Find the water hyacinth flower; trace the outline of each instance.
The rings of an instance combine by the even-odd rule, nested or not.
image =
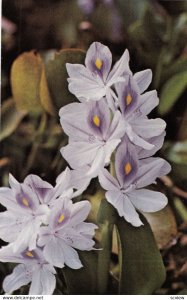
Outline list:
[[[128,63],[129,63],[129,54],[127,50],[124,53],[120,59],[114,66],[111,71],[112,59],[112,55],[108,47],[98,42],[92,43],[87,52],[85,60],[85,66],[80,64],[73,64],[67,63],[66,66],[69,77],[68,79],[69,85],[69,91],[73,94],[82,102],[90,101],[95,100],[99,100],[105,96],[111,109],[114,109],[114,100],[117,97],[111,87],[115,84],[119,82],[123,82],[126,80],[122,76],[124,72],[131,73]]]
[[[110,156],[120,142],[121,138],[124,134],[124,130],[122,122],[121,113],[118,111],[115,112],[112,120],[110,110],[103,98],[99,101],[94,101],[87,103],[73,103],[61,108],[59,114],[62,127],[65,132],[69,137],[69,144],[61,149],[61,153],[73,169],[80,169],[86,166],[89,166],[88,176],[92,175],[92,178],[98,175],[99,171],[102,167],[110,162]]]
[[[139,76],[135,76],[125,75],[126,79],[125,83],[120,83],[116,85],[116,89],[118,96],[120,110],[121,110],[124,120],[125,133],[128,137],[132,143],[143,148],[147,150],[150,150],[155,146],[147,141],[154,137],[159,136],[165,131],[166,124],[163,120],[159,118],[155,119],[148,119],[147,115],[157,106],[159,102],[156,90],[145,93],[141,95],[140,92],[143,91],[149,81],[149,77],[147,80],[148,72]],[[144,79],[140,80],[142,75]],[[140,82],[138,86],[137,82]],[[137,81],[136,83],[136,78],[138,78]],[[141,85],[141,90],[139,87]]]
[[[13,243],[13,248],[14,252],[24,250],[27,246],[31,250],[36,247],[36,240],[38,231],[41,224],[46,222],[46,218],[48,213],[49,213],[49,209],[47,205],[40,201],[37,193],[25,182],[20,184],[12,175],[9,175],[9,183],[12,188],[0,188],[0,203],[7,208],[7,211],[0,213],[0,238],[7,242]],[[50,189],[52,186],[44,184],[44,189]],[[26,181],[30,181],[27,177]]]
[[[3,282],[3,288],[6,293],[10,294],[14,291],[27,284],[31,283],[29,290],[29,294],[34,295],[51,295],[55,289],[56,283],[56,279],[54,274],[56,274],[54,267],[45,260],[42,249],[38,247],[34,250],[31,251],[27,249],[15,254],[12,245],[8,245],[0,249],[0,262],[7,262],[18,263],[18,264],[10,275],[6,276]]]
[[[128,223],[129,221],[132,225],[137,227],[142,225],[142,223],[137,212],[137,211],[144,212],[155,212],[160,210],[165,207],[167,203],[167,199],[165,195],[159,192],[143,188],[155,182],[156,178],[164,175],[171,171],[170,165],[166,161],[161,158],[147,158],[139,160],[136,147],[131,144],[125,142],[121,143],[117,150],[115,158],[115,163],[116,179],[105,169],[99,174],[99,180],[102,187],[106,190],[106,198],[117,210],[120,216],[125,218]]]
[[[81,268],[82,265],[77,252],[74,248],[87,251],[92,250],[95,243],[92,239],[97,226],[91,223],[84,222],[90,212],[91,206],[88,201],[83,201],[73,204],[71,200],[67,198],[63,198],[61,202],[54,207],[49,216],[48,221],[49,225],[44,227],[40,228],[38,243],[39,246],[43,247],[43,253],[46,260],[53,265],[57,267],[63,268],[65,264],[71,268],[76,269]]]

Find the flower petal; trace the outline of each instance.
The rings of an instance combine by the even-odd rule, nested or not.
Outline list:
[[[150,138],[160,135],[165,130],[166,126],[166,125],[165,121],[159,118],[154,119],[142,118],[137,118],[135,121],[134,119],[132,123],[131,121],[131,125],[136,134],[143,138],[149,139]]]
[[[155,90],[144,93],[140,96],[139,101],[140,106],[139,107],[140,111],[145,115],[148,115],[159,103],[159,99],[157,95],[157,91]]]
[[[21,264],[17,266],[16,266],[13,271],[11,275],[6,276],[3,282],[3,287],[4,291],[8,294],[10,294],[14,291],[25,285],[26,285],[31,281],[32,275],[29,271],[25,265]]]
[[[52,295],[56,285],[56,279],[54,275],[46,268],[45,269],[45,265],[42,267],[38,267],[33,273],[31,285],[29,291],[29,295]]]
[[[153,183],[155,183],[156,178],[163,176],[170,172],[171,168],[168,162],[161,158],[149,158],[141,160],[141,165],[138,170],[136,181],[137,181],[137,188],[141,188],[149,185]]]
[[[147,89],[150,84],[152,80],[152,71],[150,69],[146,69],[146,70],[141,71],[134,74],[134,78],[139,88],[140,93],[142,93]]]
[[[93,42],[87,51],[85,62],[86,67],[91,71],[91,72],[96,73],[100,76],[101,76],[105,81],[107,77],[111,67],[112,61],[112,55],[108,47],[106,46],[105,46],[99,42]]]
[[[59,242],[59,238],[55,238],[53,235],[50,240],[44,247],[43,253],[45,258],[48,262],[54,266],[61,268],[65,267],[64,266],[64,259],[63,250]]]
[[[121,74],[131,74],[131,72],[129,66],[129,53],[127,49],[126,49],[120,59],[116,62],[111,71],[108,78],[108,85],[110,85],[110,82],[115,83],[113,82],[118,82],[119,77],[123,75]]]
[[[69,223],[72,226],[74,226],[84,221],[87,217],[91,209],[91,205],[89,201],[83,200],[85,201],[79,201],[81,202],[74,203],[71,209],[71,217]]]
[[[83,267],[83,266],[79,258],[77,251],[75,250],[64,242],[63,240],[60,240],[61,248],[63,249],[64,261],[67,266],[73,269],[78,269],[82,267]]]
[[[101,146],[99,144],[93,143],[93,144],[86,142],[71,142],[60,150],[62,155],[67,161],[73,169],[77,169],[89,164],[92,164],[96,156],[98,151]]]
[[[168,201],[166,196],[162,193],[145,189],[137,189],[139,190],[135,190],[129,193],[129,198],[133,204],[139,211],[146,212],[154,212],[158,211],[162,209],[166,206]]]
[[[106,190],[111,190],[115,191],[116,189],[116,192],[120,188],[118,183],[116,179],[105,169],[103,169],[99,174],[99,181],[102,187]]]
[[[140,219],[139,216],[131,202],[126,195],[122,194],[119,190],[118,194],[116,191],[110,191],[106,192],[106,197],[107,201],[111,203],[117,210],[120,216],[125,218],[126,221],[130,223],[134,226],[138,227],[142,225],[143,224]]]

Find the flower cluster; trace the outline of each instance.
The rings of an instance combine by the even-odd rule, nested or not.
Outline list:
[[[35,175],[31,175],[27,176],[23,183],[19,183],[11,174],[9,177],[9,183],[11,188],[0,188],[0,202],[7,210],[0,214],[0,238],[10,245],[0,248],[0,261],[7,262],[19,263],[15,268],[12,274],[7,276],[2,284],[5,292],[10,293],[24,285],[31,283],[29,294],[52,294],[56,286],[55,273],[54,267],[62,268],[66,265],[71,268],[78,269],[82,267],[77,251],[74,249],[85,250],[92,250],[94,245],[93,236],[97,226],[91,223],[84,222],[88,215],[91,207],[89,202],[85,200],[74,204],[71,199],[75,194],[71,184],[72,180],[71,172],[68,168],[57,178],[57,183],[55,187]]]
[[[2,285],[7,294],[31,282],[29,294],[52,294],[56,284],[55,276],[56,272],[54,267],[62,268],[66,265],[77,270],[83,266],[75,249],[88,251],[93,249],[94,243],[93,238],[97,225],[85,221],[91,209],[90,203],[85,200],[73,203],[72,199],[82,193],[88,186],[92,178],[98,177],[102,188],[106,189],[106,198],[118,211],[119,216],[123,217],[134,226],[141,226],[142,222],[137,211],[144,212],[154,212],[163,208],[167,203],[167,198],[162,193],[145,188],[155,182],[157,178],[166,174],[170,171],[170,165],[162,158],[152,157],[162,146],[165,134],[165,122],[161,119],[150,119],[146,116],[157,106],[159,102],[156,91],[144,92],[151,82],[152,74],[150,70],[139,72],[133,75],[129,67],[129,54],[127,49],[111,70],[112,58],[110,50],[99,42],[95,42],[91,45],[86,54],[85,65],[75,64],[67,64],[69,91],[77,97],[80,102],[68,104],[60,109],[60,121],[63,129],[69,138],[69,143],[61,149],[61,153],[73,170],[67,169],[58,176],[55,187],[35,175],[28,175],[23,183],[19,183],[11,174],[9,178],[10,188],[0,188],[0,202],[7,210],[0,214],[0,238],[9,244],[0,249],[0,261],[18,263],[11,274],[6,277]],[[107,170],[111,167],[112,173]]]
[[[60,120],[64,131],[69,137],[69,144],[61,149],[62,154],[72,168],[77,179],[77,188],[86,188],[89,184],[91,179],[98,176],[101,185],[106,191],[106,199],[117,209],[118,213],[134,226],[138,226],[142,224],[137,211],[148,212],[154,212],[163,208],[167,203],[167,198],[163,194],[143,188],[155,182],[156,178],[167,174],[170,170],[170,166],[164,159],[151,157],[161,148],[164,140],[166,123],[161,119],[150,119],[146,116],[158,105],[159,101],[155,90],[143,93],[151,83],[152,75],[151,70],[144,70],[133,75],[129,67],[129,55],[127,49],[111,70],[112,58],[110,50],[99,42],[94,42],[87,51],[85,65],[75,64],[66,64],[68,74],[69,90],[78,98],[81,103],[73,103],[61,108],[60,113]],[[108,172],[106,168],[110,165],[112,153],[115,158],[115,175]]]

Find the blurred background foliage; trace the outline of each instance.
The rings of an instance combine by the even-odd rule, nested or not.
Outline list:
[[[187,21],[187,1],[130,0],[3,0],[2,39],[1,129],[0,134],[1,147],[0,158],[1,185],[8,185],[8,174],[11,173],[21,182],[28,173],[34,173],[54,184],[56,176],[63,170],[66,165],[58,150],[68,141],[59,124],[58,112],[61,107],[72,101],[76,101],[75,97],[68,92],[65,62],[83,63],[86,49],[94,41],[99,41],[109,46],[112,53],[114,62],[121,56],[125,48],[129,49],[131,58],[130,67],[135,72],[147,68],[151,68],[153,72],[153,81],[149,89],[157,89],[161,104],[150,114],[154,117],[159,116],[164,118],[167,123],[167,133],[165,143],[159,154],[170,162],[172,166],[172,172],[158,181],[158,189],[166,193],[169,199],[169,206],[162,211],[154,214],[145,214],[146,218],[150,224],[165,263],[167,275],[164,285],[155,292],[159,294],[171,294],[180,293],[186,294],[187,288],[187,161]],[[114,229],[112,247],[113,251],[110,269],[110,288],[107,293],[114,293],[119,279],[117,236]],[[97,191],[98,186],[93,182],[85,193],[94,206],[89,220],[95,220],[99,205],[103,196],[103,191]],[[10,272],[11,265],[0,264],[0,276],[2,280],[6,274]],[[61,293],[61,287],[64,283],[59,281],[56,290],[56,294]],[[99,231],[96,239],[100,239]],[[67,272],[66,276],[73,276]]]

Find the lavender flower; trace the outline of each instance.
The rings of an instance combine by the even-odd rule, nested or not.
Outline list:
[[[99,171],[102,167],[110,162],[110,156],[120,142],[124,132],[121,115],[120,111],[116,111],[111,122],[110,117],[110,111],[104,99],[99,100],[101,101],[94,101],[87,103],[75,103],[67,105],[60,110],[60,119],[63,129],[69,137],[69,144],[61,149],[61,152],[63,156],[68,162],[73,169],[78,169],[89,165],[90,169],[87,175],[97,176]]]
[[[30,251],[29,249],[25,249],[21,252],[15,254],[12,245],[8,245],[0,249],[0,262],[7,262],[18,263],[18,264],[10,275],[6,276],[3,282],[3,288],[6,293],[10,294],[14,291],[25,285],[29,284],[31,281],[31,285],[29,290],[29,294],[34,295],[51,295],[55,289],[56,283],[55,275],[56,273],[54,267],[45,260],[42,249],[38,247],[34,250]]]
[[[147,150],[151,150],[154,146],[147,140],[160,135],[164,132],[166,126],[165,121],[159,118],[155,119],[148,119],[147,114],[149,114],[154,107],[158,105],[158,99],[156,91],[151,91],[146,93],[142,95],[140,93],[146,88],[149,83],[150,79],[150,72],[139,72],[142,74],[133,76],[125,75],[126,79],[125,83],[119,83],[116,85],[116,89],[118,96],[119,104],[124,120],[125,133],[128,137],[132,143],[143,148]]]
[[[31,180],[31,177],[26,179],[26,182],[20,184],[11,174],[9,177],[9,183],[12,188],[0,188],[0,203],[7,208],[7,211],[0,213],[0,238],[7,242],[13,243],[13,251],[21,251],[27,247],[31,250],[36,247],[36,240],[38,231],[41,224],[46,222],[46,218],[48,213],[49,213],[49,209],[47,205],[40,202],[39,194],[43,192],[45,194],[46,189],[51,189],[51,185],[47,184],[48,183],[43,184],[43,191],[39,190],[36,194],[30,185],[26,183]]]
[[[77,252],[74,248],[81,250],[93,250],[94,241],[92,239],[95,230],[97,226],[91,223],[84,222],[90,212],[91,206],[88,201],[83,201],[73,204],[71,200],[65,198],[60,202],[60,206],[58,203],[52,210],[48,220],[49,226],[41,227],[39,234],[38,245],[44,247],[43,254],[47,261],[53,265],[57,267],[63,268],[65,264],[71,268],[76,269],[81,268],[82,266]]]
[[[160,158],[148,158],[139,160],[136,147],[125,141],[117,148],[115,163],[116,179],[105,169],[99,174],[99,180],[102,187],[106,190],[106,198],[117,210],[120,216],[122,216],[134,226],[140,226],[142,223],[136,210],[143,212],[155,212],[164,208],[167,203],[167,199],[165,195],[159,192],[158,192],[143,188],[155,182],[156,178],[167,174],[170,170],[170,165],[164,160]]]
[[[96,100],[100,100],[101,98],[105,96],[111,109],[115,108],[113,99],[116,99],[116,96],[111,87],[113,84],[126,80],[122,76],[123,72],[131,73],[128,66],[129,58],[129,54],[127,50],[124,53],[118,62],[114,66],[111,71],[112,60],[112,56],[109,48],[98,42],[92,43],[87,52],[85,62],[85,66],[78,64],[71,64],[67,63],[66,66],[69,77],[68,79],[69,85],[69,91],[75,95],[81,102]]]

